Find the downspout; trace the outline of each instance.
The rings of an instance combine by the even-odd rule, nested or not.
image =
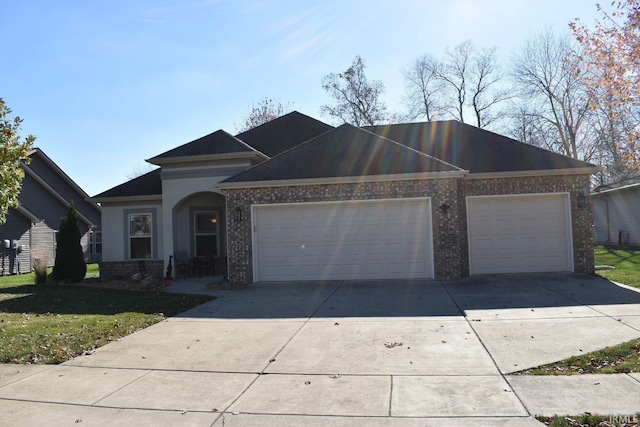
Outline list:
[[[606,214],[607,234],[607,242],[611,242],[610,235],[610,227],[609,208],[609,201],[606,197],[604,200],[605,201],[606,209]]]

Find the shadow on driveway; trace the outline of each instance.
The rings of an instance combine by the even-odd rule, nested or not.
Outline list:
[[[192,318],[243,319],[355,318],[442,317],[459,320],[473,311],[485,311],[513,309],[568,308],[581,308],[590,310],[584,305],[607,304],[640,304],[640,293],[617,285],[598,276],[568,273],[491,275],[471,277],[453,281],[412,280],[363,281],[305,282],[287,283],[283,282],[257,283],[237,291],[232,291],[218,299],[188,311],[177,317]]]

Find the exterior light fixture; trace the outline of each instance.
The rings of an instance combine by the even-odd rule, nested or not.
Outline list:
[[[234,219],[237,222],[241,222],[242,220],[242,208],[238,206],[238,207],[235,208]]]
[[[578,193],[577,200],[577,207],[580,209],[584,209],[586,206],[586,197],[584,193]]]
[[[444,212],[445,212],[450,209],[450,206],[448,204],[444,203],[438,207],[443,211]]]

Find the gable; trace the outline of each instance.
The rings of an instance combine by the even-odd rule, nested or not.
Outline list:
[[[256,150],[242,141],[222,130],[217,131],[207,135],[148,159],[149,163],[160,164],[184,157],[198,158],[228,157],[234,154],[257,155],[261,155]]]
[[[101,221],[100,207],[86,199],[90,197],[44,153],[39,148],[35,148],[29,155],[31,162],[27,165],[23,163],[22,166],[25,172],[25,178],[22,184],[22,190],[18,199],[24,208],[38,217],[57,227],[62,216],[65,215],[72,202],[78,211],[79,219],[89,225],[99,225]],[[61,210],[65,211],[60,215]]]
[[[92,199],[96,201],[101,201],[105,199],[123,197],[132,197],[155,196],[160,199],[162,192],[161,167],[151,171],[117,186],[96,195]]]
[[[257,150],[271,157],[290,149],[302,143],[318,136],[334,128],[327,124],[295,111],[261,125],[236,135],[237,138],[245,142]]]

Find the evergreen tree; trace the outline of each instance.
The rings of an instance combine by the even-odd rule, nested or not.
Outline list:
[[[79,229],[77,225],[78,215],[73,202],[69,209],[66,217],[62,218],[58,233],[55,262],[53,270],[53,276],[56,282],[63,282],[76,283],[81,281],[86,276],[86,265],[84,259],[84,255],[80,241],[81,237]]]

